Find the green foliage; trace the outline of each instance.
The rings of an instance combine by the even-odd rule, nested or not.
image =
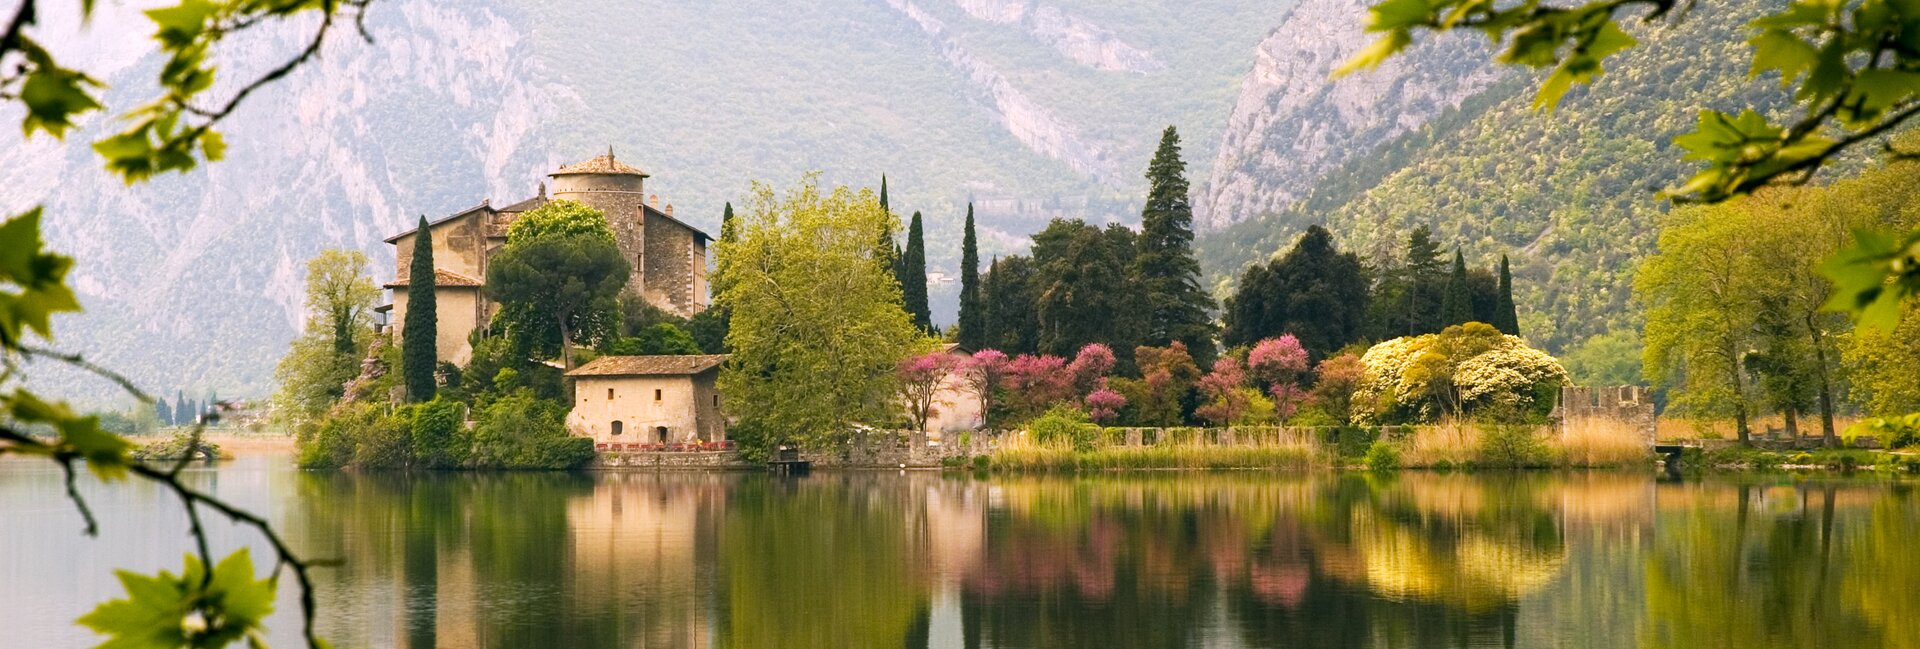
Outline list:
[[[915,325],[928,332],[933,330],[928,299],[926,272],[926,255],[923,228],[923,218],[917,210],[912,216],[907,234],[907,242],[898,263],[900,268],[896,278],[902,289],[904,309],[913,317]]]
[[[1473,305],[1473,292],[1469,286],[1467,272],[1462,254],[1456,249],[1452,269],[1447,278],[1441,306],[1440,321],[1445,327],[1475,321]]]
[[[1138,251],[1133,260],[1133,273],[1145,317],[1142,329],[1142,343],[1150,345],[1167,345],[1174,341],[1181,341],[1204,363],[1211,360],[1213,352],[1213,324],[1208,314],[1215,306],[1211,297],[1201,289],[1199,281],[1200,269],[1192,248],[1192,211],[1177,131],[1170,125],[1164,132],[1146,173],[1149,184],[1148,194],[1143,209]]]
[[[402,355],[401,370],[408,400],[417,401],[433,400],[437,387],[434,375],[438,363],[436,275],[433,259],[432,235],[427,219],[421,215],[414,233],[414,247],[410,260],[407,290],[407,305],[402,330]]]
[[[135,461],[172,461],[184,458],[213,460],[221,458],[221,450],[218,444],[206,441],[187,431],[177,431],[165,439],[143,445],[135,449],[129,456]]]
[[[1263,266],[1252,266],[1242,275],[1234,295],[1224,303],[1225,326],[1221,340],[1228,346],[1251,345],[1262,339],[1292,333],[1315,359],[1322,358],[1363,336],[1370,297],[1368,274],[1355,253],[1336,250],[1331,233],[1317,225],[1311,226],[1285,255]]]
[[[716,304],[688,319],[686,331],[698,346],[702,353],[713,354],[724,354],[730,351],[725,342],[729,326],[730,308]]]
[[[1000,302],[995,305],[1010,309],[1030,308],[1040,330],[1034,335],[1035,349],[1000,349],[1009,352],[1034,352],[1070,357],[1087,344],[1104,343],[1118,350],[1130,349],[1143,327],[1136,297],[1137,284],[1130,281],[1127,275],[1129,263],[1133,260],[1135,239],[1133,232],[1117,224],[1102,229],[1081,221],[1055,219],[1042,231],[1033,235],[1032,260],[1034,270],[1028,290],[1035,300],[1027,304]]]
[[[789,443],[825,448],[844,439],[855,422],[886,421],[893,412],[895,363],[926,343],[901,307],[900,287],[876,259],[871,234],[889,230],[893,219],[869,193],[839,188],[824,194],[811,176],[781,197],[769,186],[757,184],[747,204],[736,217],[738,241],[720,243],[716,252],[727,279],[720,300],[733,310],[726,344],[734,350],[718,381],[729,411],[753,437],[738,437],[743,446]]]
[[[562,404],[538,398],[528,390],[522,389],[497,399],[480,413],[478,423],[472,433],[472,443],[469,465],[476,468],[521,469],[572,469],[582,467],[593,459],[593,447],[591,438],[569,436],[564,425],[565,409]]]
[[[1884,449],[1897,449],[1911,446],[1920,442],[1920,413],[1911,413],[1904,415],[1863,419],[1849,428],[1847,432],[1849,439],[1861,436],[1871,436],[1876,438]]]
[[[1400,457],[1397,447],[1389,441],[1383,438],[1374,440],[1368,447],[1362,460],[1369,470],[1380,472],[1390,471],[1398,469],[1400,465]]]
[[[1855,232],[1855,244],[1838,252],[1821,265],[1821,272],[1835,284],[1835,290],[1827,308],[1857,312],[1863,325],[1876,329],[1892,329],[1900,319],[1902,303],[1920,293],[1920,229],[1901,236],[1864,229]]]
[[[1051,448],[1069,449],[1078,452],[1087,452],[1093,449],[1100,436],[1100,427],[1092,423],[1087,414],[1072,406],[1063,404],[1055,406],[1029,423],[1026,429],[1036,443]]]
[[[1852,389],[1851,397],[1870,414],[1883,415],[1920,411],[1920,378],[1916,378],[1915,368],[1920,368],[1920,304],[1910,304],[1896,326],[1890,330],[1864,328],[1857,330],[1842,351]]]
[[[600,239],[610,243],[616,243],[615,236],[604,214],[599,210],[578,202],[569,200],[551,200],[538,208],[519,215],[508,228],[508,244],[524,244],[540,239],[582,236]]]
[[[303,334],[291,342],[288,352],[276,366],[275,377],[278,386],[272,401],[277,416],[296,428],[320,417],[344,395],[344,385],[359,375],[361,362],[373,337],[370,313],[380,293],[366,272],[367,259],[361,252],[328,248],[308,261],[306,306],[313,315],[307,322]]]
[[[1515,303],[1513,297],[1511,270],[1507,255],[1503,254],[1500,258],[1498,274],[1497,297],[1492,317],[1486,320],[1502,332],[1511,335],[1520,335],[1520,327]]]
[[[1532,426],[1516,425],[1494,425],[1482,427],[1475,461],[1477,466],[1495,468],[1543,468],[1553,466],[1555,459],[1551,450]]]
[[[611,355],[690,355],[703,353],[702,346],[685,330],[671,323],[661,322],[647,327],[636,336],[614,339],[605,346],[605,353]]]
[[[198,556],[186,554],[184,570],[179,576],[165,570],[152,577],[124,570],[115,572],[128,597],[103,603],[77,621],[98,633],[110,638],[99,646],[116,649],[190,647],[224,647],[244,640],[252,647],[265,647],[262,622],[273,609],[275,582],[273,578],[254,580],[254,566],[247,549],[242,548],[215,564],[210,574]]]
[[[975,351],[987,348],[985,309],[980,285],[978,248],[973,205],[969,202],[965,219],[960,260],[960,285],[959,308],[956,339],[963,349]]]
[[[493,258],[487,270],[486,293],[502,305],[498,318],[515,346],[546,357],[557,353],[568,370],[573,367],[575,341],[596,342],[614,332],[618,317],[617,297],[629,279],[630,267],[611,238],[591,234],[561,233],[516,241],[512,240]]]
[[[1641,362],[1642,346],[1639,330],[1622,328],[1589,338],[1561,356],[1571,379],[1575,384],[1585,386],[1614,386],[1639,384],[1643,379]]]
[[[72,259],[45,251],[40,235],[40,209],[35,207],[0,224],[0,270],[0,285],[12,284],[17,290],[0,291],[0,348],[12,350],[24,345],[24,333],[31,331],[44,338],[51,338],[50,318],[53,313],[80,311],[80,307],[74,295],[64,282],[66,274],[73,264]]]
[[[413,466],[429,469],[445,469],[457,467],[466,460],[468,441],[464,425],[465,405],[457,401],[442,398],[421,404],[414,408],[408,435],[412,446]]]

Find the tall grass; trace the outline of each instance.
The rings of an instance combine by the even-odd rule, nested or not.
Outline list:
[[[1579,467],[1606,467],[1644,464],[1650,460],[1651,452],[1641,428],[1630,422],[1604,418],[1580,418],[1566,422],[1554,445],[1559,452],[1560,459],[1565,465]]]
[[[1434,467],[1467,465],[1477,460],[1477,451],[1480,446],[1480,431],[1471,423],[1455,420],[1445,420],[1434,425],[1416,427],[1403,441],[1404,448],[1401,454],[1401,465],[1408,467]]]
[[[1222,445],[1196,441],[1170,442],[1147,446],[1100,445],[1086,451],[1076,452],[1063,446],[1038,443],[1029,436],[1015,436],[1005,442],[990,456],[989,465],[995,470],[1019,472],[1092,471],[1174,469],[1274,469],[1303,470],[1321,464],[1320,456],[1313,445],[1299,440],[1268,439],[1246,444]]]

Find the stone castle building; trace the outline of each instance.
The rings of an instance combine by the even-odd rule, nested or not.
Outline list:
[[[624,292],[672,314],[689,317],[704,310],[708,303],[706,248],[711,236],[672,216],[672,205],[660,208],[657,196],[644,193],[645,172],[616,160],[611,149],[604,155],[563,167],[550,174],[551,196],[543,183],[535,197],[502,207],[495,207],[489,201],[428,223],[436,273],[437,357],[461,366],[471,359],[470,335],[485,328],[498,309],[482,292],[489,259],[504,246],[508,228],[521,215],[554,200],[572,200],[603,211],[632,270]],[[395,280],[385,286],[393,292],[392,302],[383,308],[397,343],[404,334],[409,269],[418,228],[385,239],[395,247]]]

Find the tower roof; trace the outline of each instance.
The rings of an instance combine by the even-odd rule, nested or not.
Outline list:
[[[649,177],[647,173],[639,169],[616,160],[610,146],[608,152],[585,161],[564,166],[549,175],[554,176],[581,174],[635,175],[643,177]]]

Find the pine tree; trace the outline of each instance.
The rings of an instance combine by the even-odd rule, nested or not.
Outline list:
[[[1407,313],[1408,335],[1435,332],[1447,326],[1442,321],[1445,281],[1445,268],[1438,243],[1427,226],[1422,225],[1414,229],[1409,236],[1407,259],[1403,269],[1408,312]]]
[[[926,280],[925,250],[923,236],[923,217],[917,210],[912,216],[907,236],[907,241],[900,263],[901,269],[897,279],[902,288],[904,306],[916,325],[923,331],[932,332],[928,291]]]
[[[983,328],[985,320],[980,297],[977,242],[975,228],[973,205],[969,203],[965,220],[961,255],[960,288],[957,341],[964,349],[979,350],[984,348],[986,338]]]
[[[722,241],[732,241],[736,239],[737,235],[734,231],[734,212],[729,200],[725,204],[723,212],[720,230],[720,237]]]
[[[1508,256],[1502,254],[1500,262],[1498,281],[1498,296],[1494,316],[1497,320],[1493,323],[1501,332],[1516,336],[1520,334],[1517,318],[1517,312],[1512,293],[1512,280],[1510,272]]]
[[[1456,249],[1452,270],[1448,277],[1440,314],[1441,327],[1473,321],[1472,292],[1469,285],[1463,255]]]
[[[1143,212],[1141,231],[1133,268],[1135,282],[1142,293],[1144,325],[1135,329],[1144,335],[1143,345],[1164,346],[1175,340],[1184,342],[1198,359],[1210,362],[1213,348],[1211,321],[1208,314],[1214,307],[1213,299],[1199,285],[1199,264],[1192,251],[1192,210],[1179,147],[1179,137],[1174,127],[1168,126],[1146,172],[1150,187]]]
[[[407,289],[407,309],[402,331],[403,342],[402,361],[403,380],[408,398],[414,401],[429,401],[435,396],[436,388],[435,374],[437,362],[437,320],[435,272],[430,228],[426,218],[421,216],[415,234],[415,244],[410,264]]]

